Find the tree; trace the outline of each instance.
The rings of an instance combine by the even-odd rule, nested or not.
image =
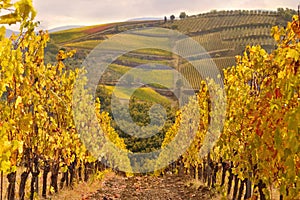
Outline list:
[[[172,16],[171,14],[170,19],[172,22],[175,20],[175,16],[173,15]]]
[[[284,26],[286,22],[287,21],[288,21],[294,16],[292,15],[297,15],[297,11],[292,9],[286,8],[287,9],[282,8],[278,8],[277,10],[277,14],[278,13],[280,17],[279,20],[279,24],[282,26]]]
[[[187,17],[186,13],[185,12],[181,12],[179,16],[180,19],[183,19]]]

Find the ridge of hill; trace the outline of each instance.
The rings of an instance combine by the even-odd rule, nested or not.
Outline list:
[[[68,25],[66,26],[62,26],[53,28],[47,31],[50,33],[52,33],[66,30],[70,30],[71,29],[85,27],[81,25]]]
[[[134,18],[126,20],[127,21],[145,21],[149,20],[152,21],[157,20],[161,20],[161,18],[153,17],[141,17],[139,18]]]

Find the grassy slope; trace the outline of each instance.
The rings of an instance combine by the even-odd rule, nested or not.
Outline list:
[[[170,104],[170,100],[167,98],[159,94],[152,89],[150,88],[139,88],[134,92],[133,96],[142,101],[145,101],[159,103]],[[121,87],[117,89],[116,91],[114,86],[105,86],[105,87],[109,92],[110,93],[114,92],[115,96],[119,98],[128,100],[131,96],[130,97],[131,90],[125,87]]]
[[[135,68],[134,70],[130,67],[128,67],[120,65],[114,64],[112,64],[108,67],[112,70],[121,75],[126,73],[130,70],[132,70],[130,73],[136,77],[134,78],[138,78],[140,83],[141,82],[147,84],[147,83],[151,83],[151,81],[163,83],[161,84],[164,85],[169,88],[172,87],[173,81],[173,74],[172,70],[167,70],[153,69],[149,70],[145,69],[141,69]],[[156,76],[159,74],[161,76]]]
[[[83,27],[66,30],[55,32],[56,33],[51,33],[51,37],[54,42],[58,44],[64,43],[69,44],[75,39],[77,39],[88,35],[93,33],[95,29],[96,30],[106,30],[104,29],[109,28],[114,24],[99,24],[101,25],[85,26]]]

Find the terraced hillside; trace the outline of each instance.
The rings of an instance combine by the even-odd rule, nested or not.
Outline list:
[[[110,38],[116,34],[128,30],[147,27],[159,27],[178,30],[180,32],[190,37],[200,44],[205,49],[221,71],[222,69],[235,64],[235,56],[243,52],[246,45],[257,45],[259,44],[269,51],[275,48],[275,43],[271,36],[271,27],[279,23],[284,20],[282,15],[278,12],[272,11],[213,11],[212,12],[189,17],[184,19],[164,22],[165,21],[151,21],[123,22],[85,27],[58,32],[51,35],[52,42],[60,47],[69,48],[74,48],[78,50],[77,61],[80,63],[92,49],[105,40]],[[114,85],[123,74],[132,68],[149,63],[154,63],[158,65],[166,65],[176,69],[187,79],[195,90],[198,89],[201,78],[192,66],[183,59],[173,53],[157,49],[142,49],[125,54],[116,59],[102,77],[100,83],[107,85]],[[138,44],[145,43],[145,45],[151,44],[153,37],[157,38],[162,37],[157,33],[146,33],[140,32],[135,35],[131,35],[130,42]],[[207,58],[196,57],[197,62],[205,65]],[[118,50],[118,48],[123,48],[124,43],[116,44],[116,48],[111,50]],[[173,91],[177,87],[174,80]],[[167,42],[163,38],[160,42]]]

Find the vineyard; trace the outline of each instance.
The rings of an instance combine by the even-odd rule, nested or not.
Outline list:
[[[211,80],[207,82],[201,81],[197,102],[200,109],[200,122],[193,140],[186,153],[171,166],[171,170],[180,170],[187,169],[194,176],[196,180],[200,179],[227,197],[234,199],[252,199],[300,199],[299,178],[300,174],[299,117],[300,90],[299,77],[299,31],[298,26],[299,22],[298,19],[288,24],[286,29],[272,28],[272,34],[277,42],[277,49],[269,54],[259,46],[248,46],[242,56],[238,56],[236,65],[224,70],[224,89]],[[176,153],[170,151],[167,147],[169,143],[179,137],[179,125],[185,114],[179,114],[174,125],[167,133],[163,145],[165,152],[161,153],[159,161],[163,161],[166,157]],[[191,100],[182,110],[189,109],[195,105]],[[226,113],[222,105],[226,94]],[[218,94],[217,105],[211,98]],[[216,127],[210,127],[211,123],[216,123]],[[274,196],[275,190],[281,195]],[[183,128],[188,132],[189,126]],[[165,172],[157,171],[158,175]],[[181,145],[182,141],[176,144]],[[217,142],[213,143],[217,137]]]
[[[300,42],[300,20],[297,15],[283,28],[274,25],[278,16],[272,12],[223,12],[222,20],[215,20],[220,14],[212,13],[166,23],[158,22],[148,22],[149,26],[157,25],[167,27],[175,24],[180,31],[185,31],[205,48],[222,73],[215,80],[211,79],[206,80],[188,63],[177,55],[158,49],[141,49],[123,55],[110,65],[108,72],[110,79],[104,77],[102,82],[114,82],[131,69],[139,65],[155,61],[161,65],[171,65],[183,75],[197,92],[196,98],[192,98],[176,112],[173,123],[160,137],[162,141],[161,151],[148,160],[143,160],[143,157],[134,157],[123,139],[113,127],[114,122],[108,113],[101,110],[103,103],[99,98],[93,98],[87,89],[86,69],[75,64],[71,68],[67,62],[77,55],[75,51],[68,48],[76,46],[86,50],[94,47],[95,43],[89,40],[93,37],[104,37],[103,33],[112,34],[117,28],[113,25],[96,26],[65,31],[54,36],[58,45],[65,48],[58,51],[55,57],[55,63],[45,63],[45,50],[50,40],[49,33],[42,31],[35,33],[38,23],[33,20],[37,14],[30,0],[20,0],[13,4],[9,1],[1,1],[1,8],[11,12],[0,16],[0,24],[19,24],[20,34],[5,38],[5,27],[0,28],[0,142],[1,146],[0,169],[1,173],[0,190],[0,200],[51,198],[66,187],[71,188],[80,182],[86,182],[93,178],[101,180],[109,171],[113,171],[127,181],[143,183],[143,178],[149,182],[160,179],[143,177],[143,175],[164,176],[168,173],[175,173],[185,177],[192,176],[197,184],[201,180],[208,190],[219,195],[224,199],[275,199],[273,195],[277,193],[276,199],[287,200],[300,199]],[[169,104],[169,100],[151,89],[145,87],[137,90],[135,95],[142,100]],[[173,81],[171,70],[155,64],[149,71],[148,76],[139,78],[155,80],[157,74],[165,78],[166,85]],[[151,45],[154,33],[147,33],[132,36],[131,45]],[[211,59],[200,57],[193,61],[198,66],[203,67],[205,75],[215,73],[208,67]],[[130,28],[144,25],[139,22],[117,24],[118,28]],[[210,198],[197,188],[188,194],[196,193],[194,197]],[[155,35],[163,45],[169,45],[169,41],[160,35]],[[125,99],[129,99],[129,92],[123,89],[118,95]],[[134,193],[138,193],[134,184],[125,186]],[[111,50],[119,50],[123,47],[117,42]],[[266,29],[272,26],[269,37]],[[93,108],[86,106],[92,103],[88,100],[93,100]],[[179,183],[180,190],[185,187],[183,183]],[[104,86],[111,92],[114,87]],[[168,183],[167,186],[170,190],[173,184]],[[164,165],[172,157],[172,162]],[[174,176],[174,181],[182,179]],[[96,129],[100,124],[101,130]],[[95,117],[88,114],[95,113]]]
[[[212,34],[208,34],[196,36],[192,37],[192,38],[204,47],[206,51],[210,52],[211,51],[217,51],[215,50],[222,51],[220,50],[229,51],[235,48],[234,47],[230,42],[223,41],[221,38],[221,34],[219,33],[210,33]]]
[[[168,21],[128,22],[116,23],[78,28],[51,34],[52,42],[60,47],[77,49],[78,54],[83,54],[79,62],[83,60],[88,53],[99,44],[116,34],[129,30],[134,30],[128,35],[124,35],[131,46],[144,44],[149,45],[153,40],[158,41],[161,37],[161,43],[165,42],[163,33],[152,31],[148,29],[135,32],[134,29],[141,28],[158,27],[174,29],[190,37],[200,44],[209,54],[220,69],[231,66],[235,63],[235,55],[243,54],[246,45],[260,45],[269,52],[274,49],[275,43],[271,35],[271,27],[282,23],[282,17],[278,12],[272,11],[217,11],[191,16],[180,20]],[[187,74],[190,69],[183,69],[183,67],[188,66],[185,62],[177,62],[177,57],[171,54],[163,57],[160,52],[156,52],[152,49],[147,50],[145,49],[141,52],[131,52],[115,60],[114,63],[125,67],[135,67],[142,64],[153,63],[167,65]],[[108,76],[102,84],[114,84],[119,76],[117,71],[109,69]],[[195,79],[189,80],[188,76],[188,80],[195,89],[199,89],[199,84],[194,84],[202,79]],[[125,44],[124,43],[111,46],[112,50],[117,50]],[[223,77],[222,71],[220,72]]]
[[[225,15],[221,18],[217,20],[215,20],[215,19],[220,16],[205,16],[193,17],[182,20],[176,21],[175,20],[174,24],[178,25],[178,29],[184,31],[188,34],[192,34],[200,32],[209,31],[218,30],[226,28],[234,28],[254,26],[261,25],[265,26],[266,25],[272,25],[276,23],[276,16],[267,14],[257,15],[258,14],[239,15],[241,16],[236,15],[232,15],[228,14],[230,15]]]

